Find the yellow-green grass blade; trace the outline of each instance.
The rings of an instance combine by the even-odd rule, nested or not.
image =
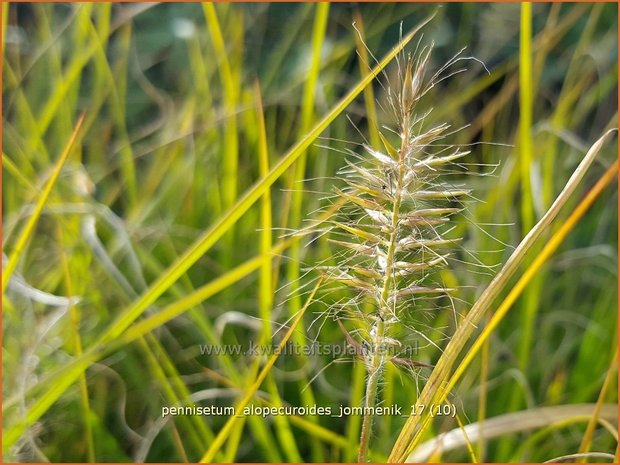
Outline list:
[[[270,189],[267,189],[261,199],[261,210],[260,214],[261,228],[261,241],[260,251],[263,257],[263,261],[260,267],[259,278],[259,316],[261,320],[262,332],[261,343],[270,343],[272,331],[271,318],[272,320],[271,310],[273,302],[272,281],[272,258],[270,254],[272,247],[272,213]],[[262,99],[258,80],[254,87],[254,97],[256,102],[257,138],[259,165],[259,174],[262,178],[269,173],[269,157]],[[303,461],[296,445],[295,437],[289,426],[289,417],[276,416],[274,420],[280,442],[285,453],[287,461],[299,463]],[[274,404],[278,406],[282,405],[277,385],[271,376],[268,376],[267,381],[268,390],[273,397]],[[229,455],[229,459],[233,460],[234,456]]]
[[[77,79],[81,76],[83,69],[87,64],[97,49],[97,43],[91,42],[88,47],[81,49],[81,53],[75,55],[71,61],[67,66],[62,78],[53,86],[53,91],[44,105],[41,111],[37,117],[42,134],[45,134],[57,113],[60,106],[62,105],[67,94]]]
[[[201,117],[208,121],[216,119],[213,97],[211,88],[212,74],[215,70],[208,66],[207,67],[198,34],[187,40],[188,56],[192,78],[191,81],[195,89],[193,93],[195,98],[190,101],[194,115],[187,123],[193,123],[196,117]],[[214,217],[220,216],[223,211],[219,183],[216,182],[209,190],[212,181],[207,170],[199,169],[193,173],[193,194],[191,200],[191,209],[198,217],[202,217],[207,211],[212,211]],[[215,145],[220,138],[217,125],[195,134],[196,153],[208,153],[209,148]],[[211,195],[205,195],[208,189]]]
[[[92,427],[90,419],[91,413],[86,377],[86,373],[80,375],[79,383],[82,412],[84,416],[84,440],[86,444],[87,454],[87,458],[90,463],[95,462],[95,450]],[[73,344],[76,356],[81,357],[83,353],[82,346],[82,342],[79,330],[80,326],[80,315],[75,305],[72,302],[69,307]],[[61,260],[65,282],[66,293],[70,296],[77,295],[74,290],[69,261],[64,246],[61,255]],[[61,229],[58,227],[60,243],[65,244],[66,240]]]
[[[2,2],[2,55],[4,59],[6,48],[6,32],[8,24],[9,2]]]
[[[325,38],[330,5],[328,2],[321,2],[316,4],[316,9],[312,35],[311,56],[310,68],[307,75],[307,79],[304,88],[300,129],[301,134],[305,133],[310,127],[314,118],[316,89],[321,65],[321,54]]]
[[[181,400],[176,390],[169,381],[165,368],[146,341],[145,338],[139,338],[137,342],[140,353],[144,355],[143,362],[160,387],[163,397],[168,405],[178,406],[182,405]],[[196,422],[191,422],[189,417],[181,416],[174,420],[182,424],[185,435],[184,448],[188,443],[192,443],[194,447],[197,447],[206,439],[199,434],[205,431],[197,431],[198,427]],[[209,440],[214,436],[209,430],[207,440]],[[196,428],[192,428],[192,423],[196,424]],[[201,430],[205,427],[203,423]]]
[[[534,223],[534,215],[530,174],[532,163],[532,145],[531,134],[533,107],[532,56],[532,6],[530,2],[522,2],[521,7],[521,18],[519,60],[519,89],[520,109],[519,132],[519,152],[522,193],[521,207],[522,231],[524,235],[530,230]]]
[[[480,383],[480,393],[478,401],[478,414],[477,421],[480,425],[480,429],[484,428],[484,422],[486,418],[487,410],[488,387],[490,356],[490,347],[491,343],[488,339],[483,345],[482,349],[481,358]],[[479,460],[484,461],[484,457],[486,449],[486,441],[484,435],[480,435],[480,438],[477,444],[477,455]],[[488,318],[485,324],[485,327],[488,323]]]
[[[618,163],[616,160],[600,179],[546,244],[520,278],[500,305],[465,356],[447,383],[439,389],[433,401],[439,405],[445,400],[483,345],[512,307],[514,303],[544,264],[557,249],[578,222],[582,218],[602,192],[618,175]],[[415,438],[419,437],[424,428],[433,418],[426,414],[422,425],[409,447],[408,453],[418,444]]]
[[[312,37],[312,41],[310,66],[302,98],[301,113],[301,122],[299,128],[299,138],[303,137],[310,127],[314,114],[316,89],[321,63],[321,53],[323,46],[329,10],[329,2],[316,3],[316,10]],[[300,184],[304,181],[307,155],[305,150],[295,163],[295,167],[289,188],[292,189],[291,208],[289,214],[284,214],[288,221],[288,227],[292,229],[298,229],[301,221],[302,201],[305,195]],[[301,306],[301,300],[298,293],[300,270],[299,266],[301,248],[299,244],[294,244],[289,251],[289,260],[287,268],[287,278],[290,285],[291,297],[289,301],[289,307],[292,314],[296,313]]]
[[[542,233],[547,231],[562,207],[572,195],[600,151],[616,130],[610,130],[595,142],[576,169],[555,201],[543,217],[525,237],[513,252],[508,260],[474,304],[454,334],[432,372],[418,400],[422,404],[429,405],[442,385],[446,383],[453,365],[477,324],[493,302],[506,285]],[[412,444],[415,433],[423,430],[420,426],[420,416],[411,416],[407,420],[395,444],[389,457],[389,461],[404,461]]]
[[[52,44],[49,48],[46,55],[49,68],[50,79],[54,80],[58,80],[62,78],[62,66],[61,49],[57,43],[54,43],[52,30],[50,25],[52,12],[48,5],[42,5],[42,8],[35,9],[35,14],[37,21],[38,40],[42,43],[48,43]],[[56,120],[57,129],[51,134],[53,140],[71,133],[73,123],[68,99],[65,99],[65,105],[59,107]],[[90,6],[86,5],[79,8],[78,17],[85,11],[88,13]]]
[[[277,431],[279,442],[286,456],[286,460],[293,463],[302,463],[303,459],[298,449],[296,437],[291,428],[290,423],[293,417],[277,415],[274,418],[274,423]],[[274,407],[282,407],[284,404],[279,393],[278,386],[272,375],[268,374],[266,381],[268,391],[273,398],[272,403]],[[315,425],[315,422],[304,420],[308,425]],[[316,429],[311,431],[317,432]],[[322,430],[318,430],[319,434]]]
[[[67,65],[64,73],[62,77],[53,87],[53,91],[49,96],[37,117],[38,122],[41,130],[41,134],[45,134],[49,128],[59,108],[64,102],[67,94],[73,87],[75,81],[79,79],[84,69],[101,44],[106,44],[110,35],[127,22],[131,20],[133,16],[142,12],[154,6],[156,4],[145,5],[144,8],[138,8],[111,27],[109,23],[109,16],[111,9],[111,4],[103,3],[98,11],[101,13],[98,19],[98,41],[92,41],[80,48],[80,53],[75,55]],[[93,118],[95,112],[93,108],[89,108],[89,118]],[[101,81],[93,87],[96,93],[100,88]],[[102,100],[102,95],[95,96]],[[85,124],[86,128],[91,124]]]
[[[200,460],[201,463],[211,462],[242,414],[243,410],[250,402],[275,363],[286,344],[296,330],[307,309],[313,301],[316,292],[323,281],[319,280],[310,294],[305,304],[295,317],[287,331],[278,345],[278,350],[270,356],[267,362],[261,371],[253,385],[249,387],[244,396],[235,406],[235,414],[229,418],[227,422],[217,435],[216,437]]]
[[[15,164],[8,155],[2,152],[2,168],[7,170],[7,172],[21,184],[24,188],[35,191],[35,188],[30,181]],[[6,234],[5,237],[6,240]]]
[[[237,189],[238,159],[239,155],[237,129],[237,103],[240,92],[237,87],[238,79],[232,68],[226,48],[221,26],[214,4],[209,2],[202,3],[205,20],[209,30],[213,47],[218,65],[220,80],[223,90],[224,109],[226,116],[223,139],[224,149],[223,153],[222,192],[221,198],[222,202],[222,209],[225,211],[231,208],[237,198]],[[226,250],[235,250],[232,246],[234,237],[231,226],[228,238],[230,247]],[[228,255],[225,260],[228,267],[233,260]],[[242,31],[244,27],[237,27]],[[239,16],[242,12],[236,12]],[[237,17],[237,21],[241,18]]]
[[[301,122],[299,128],[299,138],[303,137],[310,127],[314,118],[316,89],[321,65],[321,52],[322,52],[330,6],[329,2],[319,2],[316,6],[312,37],[310,66],[304,88],[301,109]],[[304,195],[303,184],[305,176],[308,152],[304,151],[297,160],[294,167],[291,186],[292,192],[290,216],[288,215],[288,228],[295,230],[300,227],[302,215],[302,207]],[[298,241],[290,247],[287,268],[287,278],[290,288],[289,311],[291,315],[295,315],[301,307],[301,298],[299,294],[300,279],[301,245]],[[316,403],[312,387],[304,376],[299,380],[302,402],[307,405],[312,405]],[[312,450],[312,461],[317,462],[325,461],[321,444],[315,442],[311,444]],[[303,345],[305,341],[305,328],[302,320],[298,331],[292,337],[297,344]],[[307,356],[301,355],[299,364],[303,365]],[[318,421],[313,417],[309,417],[310,421]]]
[[[49,179],[41,192],[34,209],[33,213],[29,218],[17,239],[2,275],[2,290],[4,294],[9,281],[29,240],[34,232],[35,228],[44,206],[47,201],[67,159],[70,155],[76,141],[84,120],[84,114],[79,119],[67,143],[63,152],[56,163]]]
[[[465,439],[466,447],[472,464],[473,463],[478,463],[479,461],[474,451],[473,446],[468,436],[463,423],[458,413],[454,416],[462,433]],[[455,407],[453,404],[452,406],[454,409]]]
[[[272,247],[272,219],[271,196],[270,189],[267,187],[261,199],[261,245],[260,250],[262,255],[266,257],[260,268],[259,293],[259,313],[263,330],[263,339],[270,342],[271,336],[271,308],[273,299],[272,286],[272,259],[268,255]],[[269,157],[263,107],[259,84],[257,80],[255,84],[255,96],[257,104],[258,140],[259,172],[261,178],[267,176],[269,171]]]
[[[191,402],[191,395],[189,390],[181,378],[177,369],[157,338],[150,334],[138,339],[138,346],[149,361],[151,369],[163,390],[169,405],[182,406],[188,402]],[[214,436],[212,431],[200,416],[194,416],[188,417],[182,416],[176,420],[180,422],[184,425],[183,432],[193,440],[194,447],[198,447],[206,441],[212,440]]]
[[[532,56],[532,4],[528,2],[521,3],[520,17],[519,80],[519,127],[518,138],[521,193],[521,217],[521,229],[523,236],[531,229],[535,222],[534,202],[531,176],[534,167],[532,143],[532,133],[534,94],[536,85],[534,82]],[[522,307],[519,343],[517,353],[519,368],[523,370],[527,367],[534,329],[534,320],[537,312],[540,288],[542,284],[542,276],[537,276],[533,283],[525,290],[522,300]],[[518,390],[513,390],[508,409],[518,408],[519,401]]]
[[[611,361],[597,400],[593,414],[588,423],[578,451],[580,453],[585,453],[590,452],[592,444],[594,431],[598,422],[607,395],[612,384],[612,378],[617,374],[618,364],[618,357],[617,342],[612,350],[613,356]]]

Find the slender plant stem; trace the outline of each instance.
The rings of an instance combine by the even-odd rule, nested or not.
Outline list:
[[[410,127],[408,115],[404,115],[402,129],[402,144],[399,156],[398,178],[395,187],[394,200],[392,210],[392,220],[389,244],[386,260],[385,276],[381,294],[379,310],[379,317],[374,334],[372,349],[372,356],[368,368],[368,374],[362,424],[358,462],[367,462],[367,457],[370,437],[372,430],[374,415],[372,411],[376,404],[378,383],[384,362],[385,355],[384,346],[386,333],[388,328],[386,322],[390,320],[390,309],[389,298],[394,276],[394,259],[398,238],[399,214],[402,196],[402,187],[405,170],[404,161],[410,138]]]

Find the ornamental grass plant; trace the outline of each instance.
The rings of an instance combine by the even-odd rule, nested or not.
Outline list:
[[[13,462],[306,462],[402,461],[487,462],[617,459],[617,137],[617,4],[431,4],[19,3],[2,3],[3,460]],[[338,415],[340,409],[401,406],[403,415]],[[297,407],[317,414],[230,415],[229,406],[237,412]]]

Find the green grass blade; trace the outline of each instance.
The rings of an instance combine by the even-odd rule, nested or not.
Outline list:
[[[2,292],[4,293],[12,274],[16,268],[26,245],[33,233],[44,206],[47,201],[64,165],[72,150],[76,141],[84,120],[83,114],[78,121],[67,143],[63,152],[56,163],[49,179],[45,185],[39,197],[32,214],[27,221],[17,240],[2,274]]]
[[[521,6],[521,23],[519,61],[519,86],[520,110],[519,133],[520,168],[521,169],[522,197],[521,205],[522,231],[524,235],[530,230],[534,223],[534,215],[530,174],[532,163],[532,145],[531,134],[533,107],[532,54],[532,6],[530,2],[523,2]]]
[[[94,463],[96,458],[92,424],[90,420],[91,412],[86,375],[82,373],[79,380],[81,402],[81,406],[84,416],[84,439],[86,443],[87,456],[89,463]],[[71,304],[69,309],[71,322],[71,327],[73,342],[76,356],[80,358],[83,354],[82,345],[82,341],[79,330],[80,326],[80,315],[75,305]],[[78,295],[74,292],[69,260],[65,251],[61,252],[61,259],[67,295]],[[66,240],[62,232],[61,228],[58,228],[60,242],[65,244]]]
[[[534,95],[536,86],[533,75],[532,52],[532,4],[528,2],[521,3],[520,30],[519,68],[519,141],[518,139],[521,189],[521,229],[523,236],[531,229],[535,221],[534,202],[531,175],[534,171],[534,165],[532,143],[532,130]],[[523,294],[518,355],[519,368],[524,371],[528,364],[534,330],[534,322],[538,308],[538,298],[543,276],[537,276],[532,285],[528,287]],[[508,408],[512,410],[520,407],[521,398],[518,390],[513,390]],[[512,444],[505,442],[501,445],[507,449],[512,449]]]
[[[261,227],[261,243],[260,250],[263,257],[263,261],[260,267],[259,280],[259,313],[262,329],[261,341],[271,343],[272,336],[271,311],[273,302],[272,281],[272,258],[271,254],[272,244],[272,218],[271,195],[270,189],[267,189],[261,199],[260,223]],[[269,169],[269,156],[262,98],[258,81],[256,81],[254,91],[256,104],[256,108],[259,167],[259,173],[261,177],[267,176]],[[286,460],[290,462],[303,462],[302,458],[297,448],[295,437],[289,425],[289,417],[275,416],[274,421],[281,445],[286,455]],[[277,384],[270,375],[267,379],[269,393],[273,398],[275,406],[283,405],[279,394]],[[229,456],[230,460],[234,460],[234,456]]]
[[[314,117],[316,89],[321,65],[321,55],[324,43],[330,4],[326,2],[316,3],[316,10],[313,28],[310,65],[302,99],[301,114],[301,122],[299,128],[299,134],[302,138],[310,127]],[[308,152],[304,151],[295,163],[291,186],[292,191],[291,208],[288,227],[292,230],[299,229],[301,222],[304,193],[302,183],[306,176],[306,169]],[[301,245],[298,241],[290,248],[287,266],[287,278],[290,288],[289,313],[294,316],[301,308],[301,299],[299,293],[300,281]],[[304,376],[299,380],[302,402],[307,405],[314,405],[316,402],[312,387]],[[312,461],[321,462],[325,460],[320,443],[312,443]],[[305,334],[303,320],[300,324],[300,330],[294,334],[293,338],[297,344],[304,344]],[[299,364],[303,365],[308,357],[301,355]],[[309,417],[310,421],[316,422],[317,418]]]
[[[598,397],[593,414],[589,421],[578,451],[580,453],[585,453],[590,452],[592,444],[594,431],[599,419],[601,415],[601,411],[604,405],[605,399],[608,394],[609,389],[612,384],[612,379],[614,374],[617,374],[618,364],[618,352],[617,346],[612,350],[613,356]]]
[[[316,11],[312,37],[312,50],[309,71],[303,94],[301,109],[301,122],[299,128],[299,138],[303,137],[310,127],[314,116],[316,88],[321,64],[321,53],[323,45],[329,10],[329,2],[316,3]],[[295,163],[295,167],[289,187],[292,191],[291,206],[290,214],[284,214],[289,220],[288,228],[298,229],[301,222],[302,201],[304,197],[304,192],[300,184],[305,177],[307,153],[305,150]],[[291,295],[289,306],[291,314],[295,314],[301,306],[301,300],[298,293],[299,286],[300,266],[299,267],[301,249],[299,244],[295,244],[290,248],[287,270],[287,278],[291,287],[290,291]]]
[[[271,338],[271,325],[272,287],[272,261],[270,257],[265,259],[260,268],[259,299],[259,313],[263,330],[263,339],[268,342]],[[262,100],[258,80],[255,84],[255,96],[257,104],[258,138],[259,172],[261,178],[266,176],[269,171],[269,158],[266,132]],[[270,189],[267,187],[261,199],[261,254],[266,258],[270,252],[272,247],[272,219],[271,196]]]
[[[3,2],[2,5],[2,54],[3,58],[6,50],[6,32],[8,23],[9,3],[10,2]]]
[[[238,161],[239,155],[237,129],[237,101],[240,92],[237,87],[238,80],[233,72],[223,37],[222,30],[214,4],[209,2],[202,3],[205,20],[208,26],[218,64],[220,80],[223,90],[224,109],[226,116],[223,138],[224,149],[223,153],[222,192],[222,209],[225,211],[231,208],[237,198],[237,187]],[[229,244],[226,250],[234,251],[233,241],[234,237],[231,231],[228,236]],[[224,260],[229,267],[233,257],[227,256]]]

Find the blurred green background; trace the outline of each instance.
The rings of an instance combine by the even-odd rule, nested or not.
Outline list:
[[[426,99],[434,109],[428,120],[466,127],[453,136],[452,144],[472,144],[472,170],[494,175],[464,177],[479,202],[470,202],[468,216],[455,224],[465,247],[486,265],[502,264],[560,191],[589,147],[607,130],[617,126],[617,3],[533,4],[529,16],[518,3],[451,3],[443,5],[404,3],[267,4],[3,3],[2,138],[3,265],[7,262],[83,111],[86,119],[3,294],[3,455],[7,461],[198,461],[227,418],[210,416],[161,417],[162,405],[233,405],[256,377],[255,357],[240,355],[201,356],[200,345],[248,344],[285,323],[303,304],[315,273],[307,269],[332,255],[333,247],[323,237],[307,247],[304,241],[277,250],[272,259],[251,260],[317,215],[323,192],[330,192],[346,149],[357,151],[363,137],[376,144],[376,127],[391,123],[380,107],[385,100],[385,76],[379,78],[335,119],[299,160],[185,273],[170,281],[142,317],[155,315],[207,284],[216,283],[174,318],[167,318],[123,344],[123,335],[110,336],[105,354],[88,362],[88,369],[67,387],[57,381],[139,296],[151,290],[168,268],[301,138],[374,65],[352,24],[360,30],[369,51],[379,60],[401,37],[434,10],[437,15],[423,31],[422,44],[435,43],[431,69],[437,69],[461,49],[484,63],[490,74],[475,60],[461,62],[467,71],[439,83]],[[605,403],[617,403],[616,351],[617,345],[617,188],[614,184],[592,208],[516,304],[450,397],[464,425],[519,410],[597,401],[611,365],[612,374],[603,396]],[[239,422],[216,457],[217,461],[355,461],[361,418],[250,417]],[[360,405],[364,386],[364,367],[350,357],[282,356],[254,398],[255,405]],[[586,427],[584,419],[496,437],[433,457],[441,460],[540,461],[579,451]],[[463,315],[498,269],[482,270],[463,264],[447,271],[443,279],[459,288],[456,310]],[[381,396],[386,404],[411,405],[429,373],[421,370],[414,375],[390,366],[382,380]],[[344,335],[334,320],[321,315],[325,304],[314,302],[292,340],[342,344]],[[405,418],[379,417],[371,445],[373,460],[385,460]],[[420,323],[441,349],[456,325],[451,310],[424,314]],[[561,219],[616,158],[617,141],[606,145]],[[615,454],[617,440],[604,427],[596,427],[590,450]],[[428,437],[459,427],[453,418],[436,418]],[[433,364],[441,354],[437,348],[420,343],[419,359]],[[394,80],[394,62],[385,71]],[[405,50],[415,51],[417,36]]]

